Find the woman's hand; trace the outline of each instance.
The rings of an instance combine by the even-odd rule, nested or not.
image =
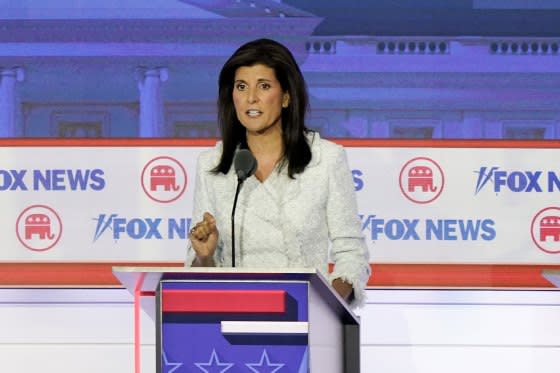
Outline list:
[[[216,220],[210,213],[205,212],[202,221],[198,222],[190,231],[189,238],[191,240],[192,246],[196,254],[196,257],[193,261],[192,266],[207,267],[215,266],[214,258],[213,258],[217,245],[219,234],[216,225]]]
[[[337,279],[333,280],[332,285],[335,290],[343,299],[347,301],[347,302],[351,300],[351,297],[353,293],[353,288],[351,284],[346,282],[340,278],[335,278]]]

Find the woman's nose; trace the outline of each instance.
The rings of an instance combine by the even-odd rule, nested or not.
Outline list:
[[[253,89],[249,89],[247,95],[247,101],[250,103],[254,103],[258,101],[258,97],[255,90]]]

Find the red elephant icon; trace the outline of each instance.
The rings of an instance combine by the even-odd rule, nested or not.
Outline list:
[[[434,192],[438,189],[433,184],[433,173],[431,168],[426,166],[413,166],[408,172],[408,192],[414,192],[415,188],[419,186],[422,190],[422,192]]]
[[[151,169],[150,174],[150,190],[155,192],[158,186],[163,186],[165,191],[169,191],[171,190],[175,191],[179,190],[180,186],[176,184],[176,179],[175,170],[171,166],[165,165],[156,165]]]
[[[540,241],[546,241],[546,237],[552,236],[554,241],[560,241],[560,216],[554,216],[550,215],[552,216],[547,216],[543,217],[540,221]]]
[[[43,240],[46,239],[52,240],[55,236],[51,231],[51,223],[50,218],[46,215],[41,213],[29,214],[25,220],[25,239],[28,240],[32,238],[32,235],[37,234],[39,235],[39,239]]]

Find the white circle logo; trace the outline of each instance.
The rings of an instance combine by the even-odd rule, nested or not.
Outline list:
[[[187,174],[182,164],[172,157],[162,156],[153,159],[147,163],[142,172],[141,178],[142,188],[149,198],[157,202],[164,203],[169,203],[179,199],[186,189],[187,183]]]
[[[399,177],[399,182],[400,190],[406,198],[415,203],[422,204],[426,204],[432,202],[438,198],[443,190],[444,186],[444,175],[442,169],[436,162],[429,158],[423,157],[419,157],[409,160],[402,168]]]
[[[56,245],[60,239],[62,234],[62,223],[60,218],[56,211],[49,207],[44,205],[32,205],[23,210],[18,217],[16,223],[16,232],[18,240],[27,248],[33,251],[47,251]]]
[[[539,211],[533,218],[531,225],[531,237],[536,246],[543,251],[549,253],[560,253],[560,207],[548,207]]]

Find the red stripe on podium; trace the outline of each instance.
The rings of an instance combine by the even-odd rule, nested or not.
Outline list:
[[[196,313],[198,312],[223,313],[284,313],[286,309],[286,292],[283,290],[206,290],[168,289],[162,291],[162,312],[169,312]]]

